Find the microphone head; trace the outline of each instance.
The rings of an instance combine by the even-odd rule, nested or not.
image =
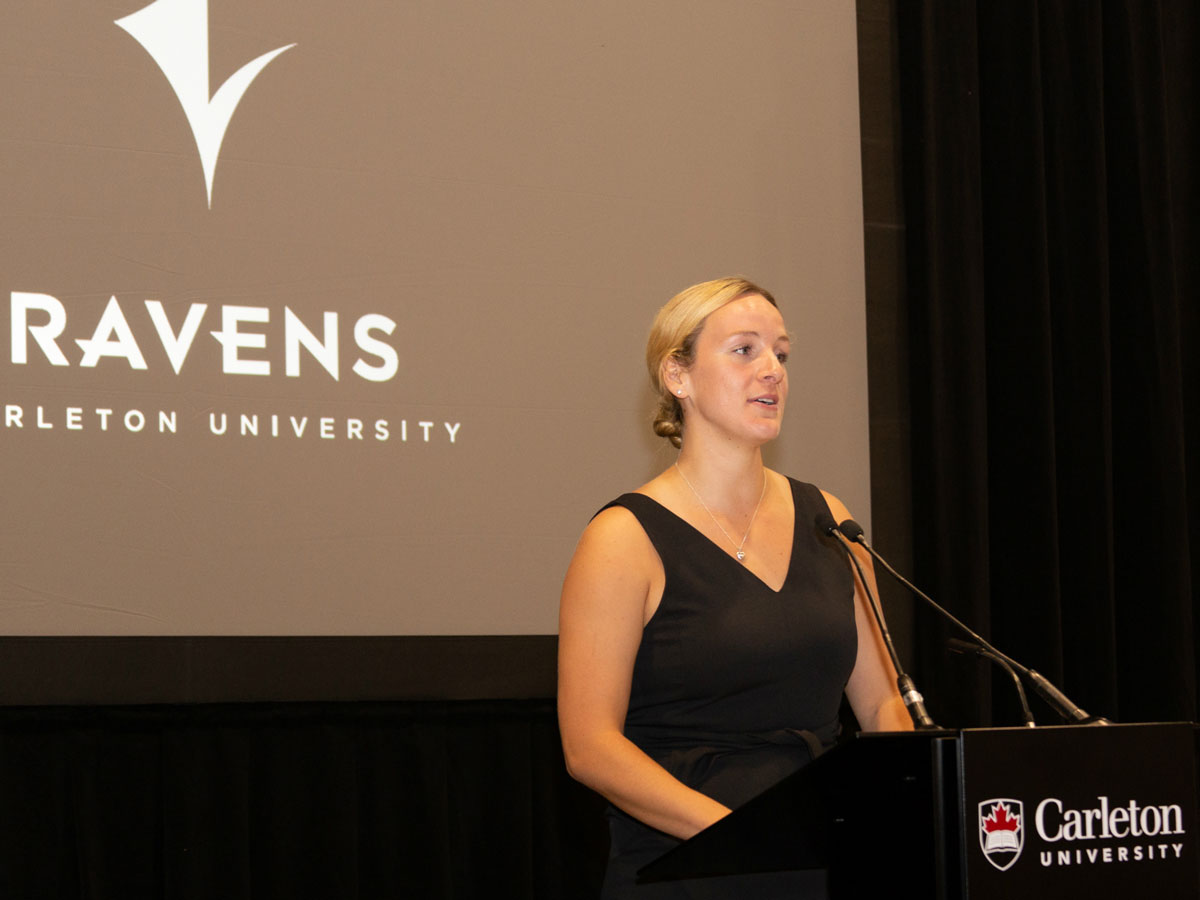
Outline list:
[[[827,511],[821,511],[816,516],[815,523],[818,530],[823,535],[832,537],[838,526],[831,514]]]
[[[976,643],[952,637],[948,639],[947,644],[948,648],[953,652],[965,655],[984,655],[984,649]]]
[[[864,535],[864,530],[854,519],[846,519],[837,526],[838,529],[849,541],[860,542]]]

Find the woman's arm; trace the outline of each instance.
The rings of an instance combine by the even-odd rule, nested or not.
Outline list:
[[[560,607],[558,666],[558,716],[567,768],[571,775],[644,823],[680,838],[687,838],[728,814],[729,808],[681,783],[624,736],[623,728],[629,700],[633,668],[647,614],[661,596],[664,578],[658,554],[631,512],[616,506],[599,514],[585,530],[565,578]]]
[[[864,731],[893,731],[912,730],[913,724],[897,688],[897,674],[888,653],[862,582],[855,570],[855,620],[858,638],[858,649],[854,668],[846,688],[846,695],[857,718]],[[871,557],[864,548],[855,545],[852,550],[862,569],[872,594],[879,598]],[[834,496],[822,491],[836,522],[841,522],[851,517],[845,506]]]

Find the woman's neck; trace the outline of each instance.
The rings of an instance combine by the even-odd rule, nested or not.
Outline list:
[[[766,473],[760,449],[756,448],[747,452],[701,452],[688,446],[686,440],[675,465],[690,488],[704,498],[704,502],[716,508],[732,510],[754,505],[760,500],[765,483]]]

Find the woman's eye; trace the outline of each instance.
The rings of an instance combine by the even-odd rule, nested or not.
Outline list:
[[[751,348],[748,344],[743,346],[740,346],[734,349],[735,353],[743,355],[747,355],[751,352]]]
[[[781,364],[786,364],[789,357],[789,352],[777,352],[777,358]]]

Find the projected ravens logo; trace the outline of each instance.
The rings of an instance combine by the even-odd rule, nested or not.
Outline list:
[[[245,64],[226,80],[213,95],[209,91],[208,0],[157,0],[138,11],[114,22],[137,40],[159,66],[179,99],[193,133],[199,153],[206,183],[208,205],[211,210],[213,182],[221,145],[234,111],[251,83],[272,60],[296,44],[289,44],[266,53]]]

